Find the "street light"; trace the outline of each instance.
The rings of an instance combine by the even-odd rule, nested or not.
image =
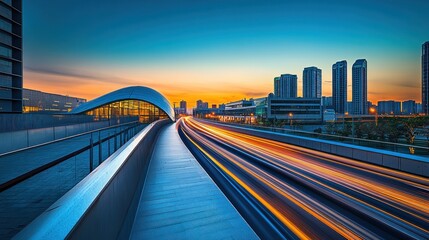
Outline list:
[[[292,123],[293,113],[289,113],[290,123],[290,127],[292,130]]]

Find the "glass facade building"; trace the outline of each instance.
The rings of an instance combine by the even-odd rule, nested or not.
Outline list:
[[[115,102],[107,104],[86,112],[85,114],[94,116],[98,119],[109,119],[113,116],[118,117],[123,117],[138,116],[140,122],[145,123],[149,123],[157,120],[162,119],[168,118],[167,114],[163,111],[154,105],[148,102],[136,100],[123,100],[121,101]]]
[[[35,90],[27,89],[23,89],[23,113],[35,113],[33,112],[41,113],[47,113],[51,114],[64,113],[69,112],[81,104],[86,102],[86,99],[79,98],[68,96],[43,92]]]
[[[134,86],[117,90],[104,95],[81,105],[71,111],[71,114],[82,114],[94,116],[97,119],[109,119],[121,117],[138,117],[139,121],[143,123],[148,123],[162,119],[169,119],[175,122],[175,116],[174,111],[167,99],[158,92],[150,88],[139,86]]]
[[[18,113],[22,112],[22,89],[23,85],[22,54],[22,0],[2,0],[0,3],[0,113]]]
[[[344,61],[340,61],[335,63],[332,67],[332,89],[333,105],[335,112],[340,113],[344,113],[346,112],[347,96],[347,63],[344,59]]]
[[[422,46],[422,62],[421,60],[422,68],[422,108],[423,114],[428,115],[429,115],[429,41],[425,42]]]
[[[274,93],[276,97],[281,98],[296,98],[297,96],[297,75],[287,74],[283,74],[279,77],[274,78]]]
[[[322,71],[316,67],[306,67],[308,68],[304,68],[303,75],[303,97],[306,98],[321,98],[322,90]]]
[[[361,115],[368,114],[367,83],[367,61],[364,59],[359,59],[352,65],[352,91],[353,107],[353,111],[348,112],[352,114]]]

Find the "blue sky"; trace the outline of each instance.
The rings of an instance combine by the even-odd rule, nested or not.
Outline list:
[[[272,91],[273,78],[282,73],[297,74],[300,82],[304,66],[317,66],[323,70],[323,94],[329,96],[331,92],[331,65],[339,60],[347,60],[350,67],[357,58],[366,58],[368,62],[369,100],[420,98],[420,58],[421,44],[429,39],[429,1],[241,1],[188,1],[134,1],[86,1],[78,0],[72,1],[24,0],[24,46],[25,86],[42,90],[85,97],[90,99],[111,90],[130,85],[143,85],[155,88],[163,93],[173,102],[184,98],[193,103],[197,98],[216,103],[265,95]]]

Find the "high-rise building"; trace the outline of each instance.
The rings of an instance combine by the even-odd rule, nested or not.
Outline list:
[[[422,108],[422,104],[420,103],[416,103],[416,113],[419,114],[423,113]]]
[[[185,100],[181,100],[180,103],[180,108],[182,109],[186,109],[187,107],[187,102]]]
[[[407,100],[402,102],[402,114],[408,115],[415,114],[417,113],[416,104],[414,100]]]
[[[181,114],[186,114],[187,112],[187,102],[185,100],[181,100],[180,102],[180,106],[177,110],[176,113]]]
[[[203,103],[205,103],[201,100],[197,100],[196,104],[196,108],[199,109],[203,108]]]
[[[333,101],[333,105],[335,112],[340,113],[345,113],[346,109],[347,99],[347,63],[345,60],[337,62],[332,66],[332,87]]]
[[[422,49],[422,108],[423,114],[428,115],[429,115],[429,41],[428,41],[423,44]]]
[[[396,115],[401,114],[401,102],[393,101],[394,100],[389,100],[387,101],[378,101],[377,106],[377,108],[378,114],[383,115]]]
[[[322,96],[322,104],[324,109],[328,109],[326,108],[332,109],[332,97]]]
[[[22,94],[23,80],[22,76],[23,72],[22,67],[22,0],[8,0],[6,1],[0,1],[0,113],[11,113],[15,112],[18,113],[22,112]]]
[[[283,74],[279,77],[274,78],[274,93],[276,97],[281,98],[296,98],[297,96],[297,75],[287,74]]]
[[[350,113],[359,115],[368,114],[367,95],[367,61],[364,59],[359,59],[352,65],[352,93],[353,111]]]
[[[303,97],[306,98],[321,98],[322,86],[322,71],[316,67],[306,67],[308,68],[304,68],[303,75]]]

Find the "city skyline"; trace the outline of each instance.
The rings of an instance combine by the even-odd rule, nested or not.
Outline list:
[[[363,4],[356,2],[341,3],[334,1],[323,3],[316,2],[286,3],[279,1],[255,1],[247,2],[209,1],[205,2],[185,1],[181,4],[173,2],[130,1],[126,6],[114,1],[107,1],[102,10],[96,2],[85,3],[85,9],[78,9],[79,3],[50,2],[45,0],[37,2],[24,0],[24,36],[24,87],[44,91],[77,96],[90,99],[119,87],[142,85],[156,87],[173,103],[186,98],[192,108],[198,98],[216,104],[243,98],[265,96],[272,91],[272,78],[286,72],[298,75],[298,96],[302,96],[302,68],[315,65],[322,70],[322,96],[331,96],[332,87],[330,66],[341,58],[350,61],[365,58],[372,64],[368,76],[368,100],[375,102],[388,99],[403,100],[413,99],[421,103],[421,45],[429,39],[427,28],[421,26],[429,3],[424,1],[398,1],[394,4],[373,3]],[[351,100],[351,73],[348,77],[348,100]]]

